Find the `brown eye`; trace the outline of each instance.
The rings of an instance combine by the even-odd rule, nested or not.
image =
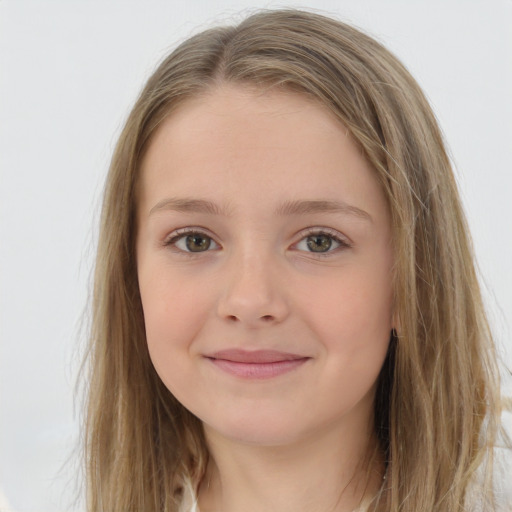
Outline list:
[[[332,247],[333,243],[333,239],[331,236],[323,234],[316,235],[310,236],[306,239],[307,246],[310,251],[320,253],[329,251]]]
[[[164,242],[165,245],[178,252],[192,254],[190,253],[195,253],[215,251],[220,249],[220,246],[213,238],[202,231],[197,231],[194,229],[185,229],[180,229],[176,235]]]
[[[210,237],[204,235],[199,233],[194,234],[186,235],[185,240],[186,251],[187,250],[190,252],[201,252],[206,251],[210,248],[212,241]]]
[[[165,242],[165,245],[183,253],[200,253],[220,249],[220,246],[211,237],[200,231],[185,230]]]

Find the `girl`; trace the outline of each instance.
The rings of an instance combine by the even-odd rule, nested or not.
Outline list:
[[[434,115],[417,84],[395,57],[374,40],[351,27],[325,17],[287,9],[256,14],[234,27],[209,30],[189,39],[165,59],[144,88],[127,121],[114,154],[106,188],[96,269],[90,360],[91,373],[86,438],[89,511],[351,511],[356,510],[415,511],[494,510],[492,467],[500,410],[495,352],[482,305],[467,228],[446,151]]]

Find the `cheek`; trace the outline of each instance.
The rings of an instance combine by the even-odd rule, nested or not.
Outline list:
[[[315,293],[307,295],[307,299],[303,305],[304,317],[308,319],[310,329],[317,333],[325,351],[330,355],[335,356],[333,364],[340,364],[349,369],[353,378],[371,378],[371,375],[379,372],[387,350],[392,326],[392,296],[391,279],[389,273],[366,267],[356,271],[352,267],[350,272],[336,279],[332,279],[316,289]]]
[[[326,390],[321,407],[328,407],[335,403],[341,412],[352,410],[360,401],[370,407],[373,402],[374,387],[388,351],[391,328],[391,294],[376,293],[374,289],[360,287],[360,281],[354,290],[347,281],[343,293],[334,290],[330,295],[331,305],[325,305],[323,313],[318,319],[317,328],[326,356],[322,379]]]
[[[178,276],[165,277],[164,271],[148,273],[140,272],[139,283],[144,316],[148,349],[154,366],[163,381],[168,384],[173,375],[181,374],[186,368],[186,364],[193,349],[193,343],[204,324],[211,308],[211,302],[209,296],[191,282]]]
[[[302,295],[306,298],[306,310],[315,311],[319,323],[329,327],[331,332],[338,329],[352,338],[370,337],[377,332],[383,329],[389,333],[391,329],[392,309],[392,293],[390,276],[383,272],[372,272],[364,268],[357,271],[353,269],[337,278],[331,278],[319,286],[310,288],[310,293]]]

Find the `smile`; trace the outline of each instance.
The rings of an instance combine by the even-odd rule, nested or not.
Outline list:
[[[278,376],[289,372],[301,366],[311,358],[300,355],[275,351],[247,351],[236,349],[231,349],[214,353],[210,355],[206,356],[217,368],[227,373],[241,378],[250,379],[266,379]]]

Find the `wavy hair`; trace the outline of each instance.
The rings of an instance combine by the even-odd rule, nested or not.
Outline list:
[[[137,179],[144,152],[161,123],[177,106],[224,83],[297,91],[326,106],[346,126],[375,170],[391,209],[395,264],[393,285],[398,324],[379,380],[375,404],[375,429],[388,466],[386,497],[380,508],[392,512],[449,512],[470,510],[468,490],[474,484],[476,467],[487,467],[479,495],[491,498],[492,452],[499,426],[499,384],[494,345],[482,303],[469,233],[443,138],[434,115],[421,89],[402,64],[378,42],[351,26],[317,14],[294,10],[275,10],[255,13],[236,26],[209,29],[185,41],[160,64],[145,86],[127,120],[113,156],[105,190],[95,274],[88,366],[88,402],[85,433],[85,458],[87,470],[87,504],[89,512],[178,511],[187,481],[198,486],[209,458],[200,421],[186,410],[163,385],[150,360],[146,343],[135,257]]]

